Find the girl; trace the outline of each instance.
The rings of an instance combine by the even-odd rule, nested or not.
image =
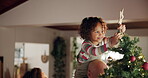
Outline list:
[[[77,57],[78,57],[77,60],[79,64],[78,64],[75,75],[75,78],[87,78],[87,68],[90,62],[96,59],[100,59],[101,60],[101,58],[100,58],[102,53],[106,52],[108,47],[114,47],[119,41],[119,39],[121,39],[123,35],[121,33],[117,33],[113,36],[108,38],[106,37],[105,36],[107,29],[106,23],[100,18],[94,17],[88,17],[83,19],[81,24],[80,26],[80,30],[79,32],[80,36],[84,39],[84,43],[83,41],[81,49],[80,51]],[[123,32],[122,33],[126,31],[125,25],[119,25],[121,26],[117,29],[119,29]]]

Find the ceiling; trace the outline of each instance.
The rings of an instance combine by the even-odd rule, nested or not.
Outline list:
[[[5,13],[6,12],[19,5],[29,0],[0,0],[0,15]],[[127,29],[143,29],[148,28],[148,20],[141,20],[143,21],[139,20],[141,21],[127,21],[123,23],[126,25]],[[78,30],[80,25],[81,24],[55,24],[57,25],[52,25],[44,26],[44,27],[56,29],[61,30]],[[111,29],[116,29],[118,25],[118,24],[114,22],[115,23],[108,23],[108,28]]]
[[[25,2],[26,1],[28,0],[0,0],[0,15],[4,13],[17,6]]]

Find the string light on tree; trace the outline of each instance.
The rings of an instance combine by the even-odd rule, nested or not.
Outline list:
[[[142,59],[143,57],[141,54],[138,58],[138,59]]]

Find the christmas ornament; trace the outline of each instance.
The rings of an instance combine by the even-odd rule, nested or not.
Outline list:
[[[148,70],[148,62],[145,62],[142,66],[144,70]]]
[[[133,62],[137,59],[136,58],[135,56],[130,56],[130,61]]]

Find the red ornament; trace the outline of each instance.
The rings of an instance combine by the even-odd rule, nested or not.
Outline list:
[[[130,61],[133,62],[137,59],[136,58],[135,56],[130,56]]]
[[[145,62],[142,66],[144,70],[148,70],[148,62]]]

